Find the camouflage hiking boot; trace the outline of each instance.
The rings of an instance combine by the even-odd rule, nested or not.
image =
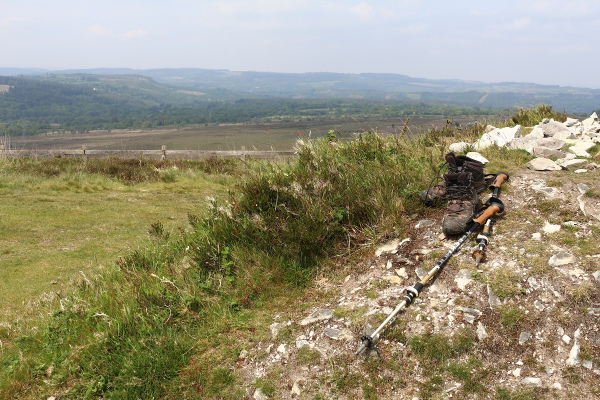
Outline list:
[[[448,205],[443,217],[442,226],[442,231],[446,237],[455,235],[459,235],[466,232],[477,210],[481,206],[481,202],[472,181],[472,173],[463,171],[455,174],[446,174],[444,177],[446,188],[446,195],[448,199]]]
[[[484,175],[483,164],[475,160],[465,156],[456,156],[452,151],[445,156],[448,174],[455,174],[464,171],[470,172],[473,177],[473,183],[477,192],[480,193],[486,188],[485,173]],[[420,192],[419,197],[422,202],[426,204],[429,204],[446,196],[446,185],[445,180],[442,180],[434,186]]]

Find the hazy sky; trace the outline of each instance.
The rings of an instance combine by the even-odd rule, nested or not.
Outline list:
[[[382,0],[378,1],[302,0],[193,1],[189,0],[75,0],[0,0],[0,67],[11,67],[59,69],[104,67],[157,68],[181,67],[282,72],[386,72],[433,79],[451,78],[489,82],[515,81],[600,88],[600,0],[529,1],[497,0],[458,1]]]

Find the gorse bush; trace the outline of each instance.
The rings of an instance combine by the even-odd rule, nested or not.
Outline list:
[[[543,119],[548,118],[548,119],[552,118],[561,122],[565,122],[567,117],[566,112],[558,112],[554,110],[552,106],[541,104],[536,107],[537,108],[529,109],[519,108],[518,112],[511,119],[512,125],[533,126],[539,124]]]

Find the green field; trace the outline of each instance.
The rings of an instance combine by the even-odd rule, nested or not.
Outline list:
[[[2,217],[0,221],[0,310],[6,320],[33,310],[42,301],[65,295],[70,280],[77,276],[81,277],[117,261],[121,257],[144,245],[151,224],[161,221],[167,231],[187,226],[187,213],[200,213],[209,203],[206,196],[217,196],[229,188],[233,178],[225,175],[209,175],[195,168],[181,169],[165,166],[155,178],[138,184],[97,173],[90,175],[84,171],[80,160],[52,160],[39,164],[33,160],[0,160],[0,201],[2,205]],[[58,163],[68,164],[68,171],[58,172]],[[53,176],[52,169],[57,167],[57,176]]]

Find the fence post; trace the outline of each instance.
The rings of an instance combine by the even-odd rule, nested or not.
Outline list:
[[[246,148],[244,144],[242,147],[241,145],[242,157],[242,162],[244,167],[246,167]]]
[[[84,162],[87,161],[86,147],[84,144],[82,147],[83,154],[82,157]]]
[[[161,160],[165,160],[166,158],[166,145],[162,145],[162,153]]]

